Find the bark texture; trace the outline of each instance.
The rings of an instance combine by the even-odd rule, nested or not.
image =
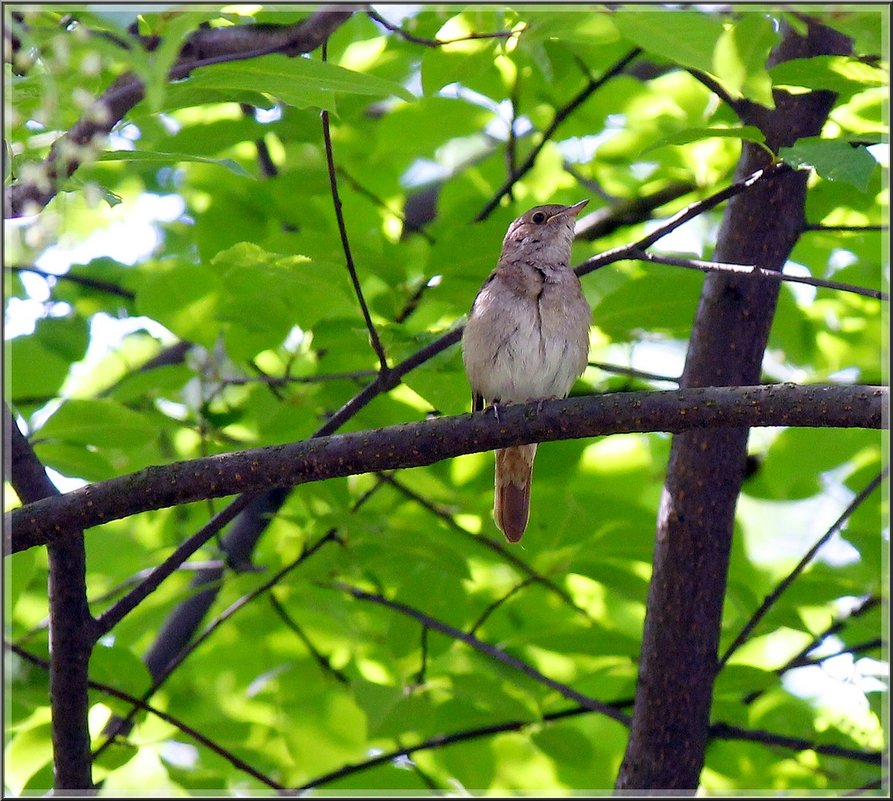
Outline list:
[[[94,623],[87,604],[85,546],[83,532],[79,531],[48,546],[49,639],[50,643],[49,688],[52,715],[51,733],[53,746],[54,786],[55,790],[87,790],[92,788],[92,763],[88,725],[88,661],[95,640]],[[14,489],[24,504],[60,495],[13,419],[8,408],[4,407],[4,419],[11,448],[10,476]]]
[[[525,444],[620,433],[662,431],[676,433],[705,427],[782,426],[879,428],[885,425],[888,388],[868,386],[801,386],[784,384],[746,387],[710,387],[662,392],[648,391],[572,398],[544,403],[535,402],[501,407],[499,421],[489,412],[443,418],[211,456],[154,467],[82,487],[57,498],[44,499],[12,511],[6,515],[11,536],[7,550],[13,552],[65,538],[71,533],[141,512],[210,498],[265,490],[363,473],[429,465],[445,458]]]
[[[708,740],[710,710],[736,503],[744,474],[748,428],[691,430],[674,438],[658,521],[652,581],[649,589],[638,685],[630,736],[617,781],[618,790],[696,790]],[[747,281],[744,277],[715,273],[706,277],[694,323],[682,383],[682,387],[747,385],[757,383],[779,290],[777,283]],[[781,271],[803,227],[807,173],[793,172],[732,198],[726,208],[714,257],[716,261],[754,265],[770,270]],[[776,91],[774,111],[750,104],[744,105],[744,121],[761,127],[773,152],[803,136],[819,135],[835,98],[830,92],[818,91],[796,96]],[[787,28],[771,62],[818,55],[849,53],[850,41],[835,31],[813,23],[803,38]],[[740,178],[768,165],[768,156],[756,146],[745,144],[737,172]]]

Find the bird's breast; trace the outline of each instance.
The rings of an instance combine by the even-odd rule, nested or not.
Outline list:
[[[544,398],[565,396],[585,367],[588,355],[589,307],[582,295],[576,276],[570,273],[555,280],[549,275],[543,276],[536,293],[526,291],[531,282],[525,282],[525,291],[521,294],[511,284],[496,277],[481,290],[463,336],[463,358],[471,386],[490,402],[512,403]]]

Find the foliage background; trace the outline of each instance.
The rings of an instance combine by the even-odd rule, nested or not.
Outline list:
[[[409,357],[460,320],[495,260],[507,223],[532,204],[590,199],[590,211],[612,221],[593,242],[584,219],[573,262],[640,237],[653,223],[730,183],[744,138],[733,110],[697,76],[707,73],[730,97],[769,103],[773,86],[831,88],[839,95],[822,137],[788,156],[814,166],[803,233],[788,270],[876,289],[889,288],[881,230],[889,202],[878,143],[886,136],[886,6],[810,12],[853,38],[860,61],[820,60],[765,69],[781,21],[798,25],[795,15],[768,9],[591,12],[540,7],[424,7],[402,20],[397,9],[378,11],[423,41],[514,30],[515,34],[432,46],[402,37],[363,13],[355,13],[328,41],[328,62],[277,55],[205,68],[174,84],[163,79],[184,38],[201,24],[290,23],[309,14],[307,6],[114,12],[88,6],[23,11],[21,61],[6,64],[8,180],[28,180],[51,143],[126,69],[144,78],[148,94],[40,215],[6,223],[7,400],[40,459],[66,488],[181,459],[308,437],[370,381],[378,365],[346,268],[330,188],[319,109],[328,110],[343,213],[365,300],[391,365]],[[249,559],[226,570],[210,615],[220,614],[322,540],[320,548],[217,628],[151,700],[286,787],[313,784],[330,771],[430,739],[508,723],[507,730],[429,748],[321,783],[324,790],[598,790],[612,787],[626,743],[626,727],[595,712],[547,719],[572,706],[555,692],[391,608],[350,596],[335,584],[357,586],[478,637],[584,694],[625,707],[634,694],[654,529],[671,437],[659,433],[551,443],[538,451],[531,523],[521,549],[508,549],[491,523],[492,457],[481,453],[410,471],[304,485],[288,496]],[[874,753],[886,744],[886,506],[875,492],[783,595],[717,677],[711,719],[749,730],[799,738],[807,748],[714,738],[700,782],[707,791],[879,787],[879,768],[870,761],[815,751],[816,744]],[[728,646],[760,604],[880,468],[884,450],[878,431],[759,429],[750,436],[756,469],[740,499],[723,623],[723,646]],[[583,280],[593,311],[591,365],[575,389],[579,394],[676,386],[703,278],[696,272],[624,260]],[[853,294],[787,284],[782,290],[764,365],[764,382],[881,384],[887,344],[883,302]],[[264,785],[158,717],[141,713],[126,740],[104,751],[93,768],[105,792],[262,789]],[[211,501],[117,520],[86,536],[90,607],[97,614],[224,505]],[[15,794],[53,785],[45,671],[10,656],[5,788]],[[193,571],[183,569],[137,607],[92,652],[90,676],[139,696],[152,682],[143,662],[170,612],[190,596]],[[348,420],[340,430],[361,430],[468,410],[467,386],[455,346],[423,364]],[[34,549],[8,558],[6,639],[46,656],[46,555]],[[660,252],[710,259],[720,214],[711,211],[660,242]],[[473,223],[562,108],[570,111],[502,205]],[[636,46],[646,52],[575,108],[569,103]],[[129,706],[96,692],[90,718],[95,747],[110,710],[124,715]],[[164,43],[152,54],[119,46],[132,22]],[[190,562],[222,559],[214,542]]]

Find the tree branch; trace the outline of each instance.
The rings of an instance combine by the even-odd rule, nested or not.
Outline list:
[[[366,14],[374,21],[389,31],[394,33],[409,42],[431,48],[438,48],[449,44],[471,40],[494,39],[507,39],[519,35],[519,32],[511,31],[497,31],[490,33],[473,33],[451,39],[441,40],[435,40],[419,37],[412,34],[387,20],[370,7],[366,10]]]
[[[548,578],[538,573],[512,550],[502,538],[494,539],[484,536],[478,536],[460,525],[450,512],[417,493],[391,474],[378,472],[377,474],[381,479],[406,497],[414,501],[441,520],[452,529],[472,542],[488,549],[514,567],[531,581],[538,583],[556,595],[565,603],[578,613],[591,620],[590,615],[581,607],[576,604],[568,592]]]
[[[265,785],[277,790],[283,790],[283,787],[208,737],[179,719],[125,692],[104,683],[91,680],[88,683],[90,688],[126,702],[159,718],[206,747],[240,770],[252,776]],[[49,663],[24,649],[4,640],[4,647],[29,663],[45,670],[49,669]]]
[[[349,764],[307,782],[296,789],[302,791],[322,786],[347,776],[355,774],[422,750],[445,747],[456,743],[469,741],[505,732],[518,731],[525,728],[538,725],[542,721],[513,720],[446,734],[437,735],[414,745],[397,749],[378,755],[359,763]],[[574,707],[569,709],[543,715],[541,720],[550,722],[586,714],[591,714],[591,710],[584,707]],[[607,705],[619,707],[615,702]]]
[[[88,724],[88,663],[96,637],[95,623],[87,603],[86,580],[86,557],[83,530],[69,532],[68,536],[48,545],[48,568],[49,638],[51,645],[49,680],[53,753],[54,788],[60,792],[92,789],[92,765]],[[9,407],[4,403],[4,427],[11,443],[11,481],[21,501],[25,503],[62,497],[12,417]]]
[[[384,349],[372,319],[363,294],[352,255],[343,214],[342,205],[338,189],[331,137],[328,111],[324,109],[321,113],[322,126],[330,187],[331,194],[346,264],[350,277],[370,338],[373,349],[379,361],[380,371],[385,373],[389,370]],[[322,51],[325,55],[325,46]]]
[[[563,697],[575,701],[591,711],[598,712],[623,725],[628,725],[629,717],[611,705],[586,696],[567,685],[546,676],[525,662],[512,656],[503,650],[494,646],[407,605],[387,599],[381,595],[367,592],[359,588],[336,581],[331,586],[358,599],[372,602],[417,620],[425,627],[438,631],[448,637],[461,641],[470,647],[511,668],[526,675],[535,681],[553,690]]]
[[[801,386],[784,384],[746,387],[706,387],[671,391],[618,393],[504,407],[498,421],[489,413],[455,416],[224,454],[154,467],[87,486],[58,497],[42,500],[7,513],[12,537],[8,551],[14,552],[57,540],[69,533],[140,512],[209,498],[383,470],[428,465],[445,458],[535,442],[605,435],[610,433],[660,431],[679,432],[695,429],[761,426],[856,427],[886,427],[887,388],[864,386]]]
[[[747,463],[748,424],[736,428],[691,430],[674,437],[658,517],[652,574],[647,601],[637,693],[630,735],[616,783],[617,790],[694,790],[698,786],[709,736],[709,723],[736,506]],[[780,283],[715,272],[706,276],[693,326],[681,386],[737,386],[758,382],[780,287]],[[714,257],[720,263],[757,264],[763,269],[781,271],[802,231],[808,175],[791,171],[736,197],[725,208]],[[804,136],[819,134],[836,99],[831,92],[816,91],[794,96],[776,89],[774,110],[762,109],[761,128],[772,153]],[[791,59],[845,53],[851,49],[851,42],[841,34],[810,21],[803,37],[784,24],[780,41],[769,59],[769,66]],[[764,149],[745,142],[736,172],[747,182],[761,169],[778,175],[782,168],[770,163]]]
[[[153,684],[145,691],[140,700],[144,702],[151,698],[180,664],[204,642],[225,622],[254,599],[267,592],[293,570],[317,552],[321,547],[337,538],[334,530],[330,530],[313,545],[302,552],[299,557],[279,570],[269,579],[258,587],[241,597],[213,619],[196,638],[190,640],[188,644],[177,652],[175,656],[158,669],[152,671]],[[140,707],[136,704],[124,718],[113,718],[105,732],[107,739],[95,752],[94,758],[98,757],[128,725]]]
[[[168,80],[177,80],[188,76],[195,68],[278,53],[294,56],[314,50],[355,12],[352,6],[324,7],[306,19],[292,25],[246,25],[230,27],[201,29],[192,34],[182,49],[180,57],[168,74]],[[53,144],[43,164],[44,180],[21,182],[8,187],[4,194],[4,214],[8,219],[36,213],[55,196],[63,181],[72,175],[81,164],[81,153],[84,148],[96,148],[96,141],[107,134],[144,97],[145,87],[141,79],[132,73],[127,73],[117,80],[67,133]]]
[[[742,740],[783,747],[799,751],[811,750],[817,753],[831,756],[835,756],[879,766],[883,764],[884,754],[877,752],[864,752],[831,744],[822,744],[803,739],[757,730],[749,730],[724,723],[717,723],[710,726],[709,733],[712,738],[726,740]]]
[[[617,247],[593,256],[574,268],[579,277],[623,259],[633,258],[635,253],[645,250],[690,220],[732,198],[752,189],[791,173],[794,169],[782,161],[771,165],[759,168],[732,183],[727,187],[699,201],[694,202],[676,214],[649,234],[634,243]]]
[[[861,492],[857,494],[837,519],[806,553],[800,561],[763,601],[718,661],[718,669],[722,668],[739,647],[745,643],[751,633],[784,592],[803,571],[821,548],[843,525],[856,509],[878,488],[889,472],[889,466],[885,466]]]
[[[720,272],[759,276],[777,282],[793,282],[843,291],[885,301],[889,300],[888,293],[851,284],[813,277],[788,274],[779,271],[763,269],[755,265],[732,264],[674,257],[661,254],[654,254],[640,251],[631,255],[635,258],[642,261],[686,268],[707,272]]]
[[[59,281],[65,281],[98,291],[118,296],[131,301],[135,299],[135,293],[111,282],[75,274],[68,272],[60,274],[51,273],[32,266],[13,266],[5,268],[17,273],[26,272],[34,274],[48,280]]]
[[[622,73],[629,63],[641,53],[641,48],[634,48],[596,79],[590,78],[584,88],[564,106],[557,111],[552,121],[543,133],[537,145],[533,148],[524,161],[504,182],[475,217],[475,222],[480,222],[487,218],[498,205],[500,201],[512,188],[533,166],[539,154],[545,145],[552,137],[559,126],[596,91],[612,78]]]

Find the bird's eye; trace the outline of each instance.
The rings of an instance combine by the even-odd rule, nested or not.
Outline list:
[[[545,213],[538,211],[531,218],[534,223],[538,224],[545,223],[546,217]]]

